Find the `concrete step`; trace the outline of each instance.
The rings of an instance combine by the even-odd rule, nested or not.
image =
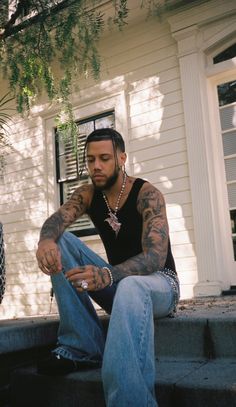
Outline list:
[[[164,318],[159,320],[155,320],[155,348],[156,356],[160,359],[186,359],[195,360],[205,358],[213,358],[236,357],[236,348],[235,344],[236,332],[236,302],[235,309],[219,314],[214,310],[210,311],[206,309],[201,314],[197,312],[194,314],[188,310],[185,312],[179,312],[175,318]],[[7,357],[13,353],[21,352],[36,349],[53,347],[57,341],[58,317],[49,317],[45,318],[40,318],[6,321],[0,321],[0,358]],[[109,321],[109,317],[104,315],[101,320],[106,330]]]
[[[156,393],[159,407],[235,407],[236,403],[236,361],[229,360],[225,361],[156,361]],[[63,377],[54,377],[38,375],[34,366],[16,371],[13,375],[11,384],[10,403],[11,407],[94,407],[105,407],[102,386],[100,369],[89,371],[72,373]]]
[[[54,345],[57,337],[58,321],[58,316],[54,317],[47,317],[27,318],[7,320],[1,320],[0,323],[0,407],[7,405],[8,396],[9,390],[10,376],[12,372],[19,367],[33,362],[37,359],[43,357]]]
[[[157,361],[156,392],[160,407],[227,407],[236,407],[236,347],[235,343],[236,333],[236,297],[223,299],[208,299],[183,302],[179,305],[178,313],[175,318],[165,318],[161,320],[155,320],[155,349]],[[91,371],[78,372],[62,377],[50,377],[36,374],[36,360],[40,360],[44,352],[52,348],[55,344],[57,335],[58,319],[48,317],[14,321],[0,321],[0,376],[2,387],[8,386],[7,397],[0,399],[0,407],[25,407],[32,406],[49,407],[53,406],[66,407],[105,407],[104,403],[100,369]],[[106,328],[109,321],[108,316],[101,316],[103,323]],[[8,374],[9,381],[5,380]]]

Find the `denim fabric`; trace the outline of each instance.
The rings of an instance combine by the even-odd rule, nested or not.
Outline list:
[[[155,376],[154,331],[154,317],[160,318],[168,315],[174,309],[174,298],[172,286],[165,277],[157,271],[151,275],[145,276],[130,276],[123,279],[117,284],[97,292],[86,292],[79,294],[71,284],[66,279],[63,273],[52,275],[52,282],[58,306],[60,317],[60,323],[58,335],[58,347],[53,351],[69,359],[78,360],[103,360],[102,375],[106,405],[110,407],[157,407],[154,388]],[[93,264],[100,267],[108,265],[104,260],[93,252],[82,242],[72,234],[65,232],[58,242],[61,251],[63,267],[65,271],[80,265]],[[108,331],[106,338],[90,297],[109,313],[111,313]]]

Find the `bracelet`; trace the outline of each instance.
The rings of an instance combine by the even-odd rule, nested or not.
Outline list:
[[[109,287],[112,286],[114,281],[113,276],[110,269],[108,267],[105,266],[101,268],[105,270],[108,272],[110,279]]]

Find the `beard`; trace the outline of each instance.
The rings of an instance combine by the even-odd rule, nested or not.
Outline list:
[[[115,169],[113,173],[110,177],[107,178],[106,182],[102,185],[101,186],[96,184],[92,178],[92,182],[94,186],[95,190],[100,191],[102,191],[111,188],[116,182],[118,178],[119,174],[120,168],[116,169]]]

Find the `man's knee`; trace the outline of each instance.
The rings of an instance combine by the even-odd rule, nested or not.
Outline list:
[[[130,276],[126,277],[119,282],[118,286],[118,290],[122,292],[124,295],[124,293],[131,294],[136,290],[142,290],[143,292],[143,276],[139,276],[135,275],[134,276]]]
[[[139,308],[140,304],[144,301],[147,296],[149,296],[149,290],[146,290],[144,285],[140,276],[128,276],[120,281],[118,285],[113,306],[113,307],[121,309],[129,309],[130,311],[134,308]]]

